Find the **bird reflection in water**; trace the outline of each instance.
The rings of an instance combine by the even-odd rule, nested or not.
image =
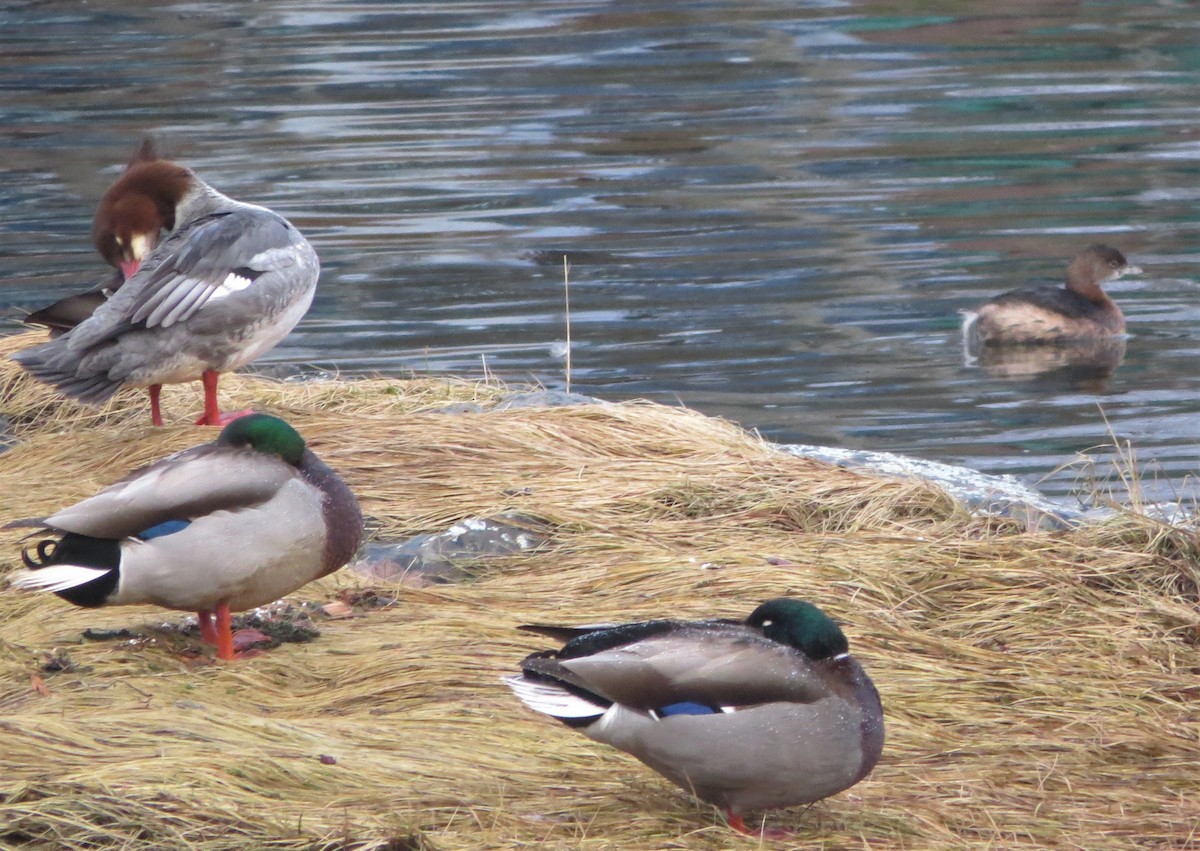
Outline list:
[[[1052,384],[1070,389],[1097,392],[1105,390],[1115,370],[1123,361],[1126,349],[1126,338],[1122,336],[1100,339],[1065,341],[1049,345],[997,346],[972,346],[970,341],[964,341],[965,365],[980,367],[991,376],[1004,379],[1023,379],[1038,378],[1040,383]]]

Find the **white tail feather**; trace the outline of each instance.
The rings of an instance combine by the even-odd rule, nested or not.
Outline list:
[[[108,569],[71,565],[54,565],[31,570],[25,569],[17,571],[8,578],[15,587],[30,590],[41,590],[55,592],[66,590],[85,584],[108,573]]]
[[[552,682],[535,680],[518,675],[504,678],[504,681],[522,702],[531,709],[558,718],[585,718],[603,715],[608,707],[588,700]]]
[[[978,320],[978,312],[971,310],[960,310],[959,313],[963,318],[962,325],[962,333],[964,342],[970,345],[974,332],[974,327]]]

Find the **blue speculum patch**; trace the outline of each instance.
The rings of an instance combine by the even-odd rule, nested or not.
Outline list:
[[[151,527],[140,533],[137,537],[143,540],[148,540],[153,538],[166,536],[180,531],[188,527],[192,521],[188,520],[168,520]]]
[[[675,715],[699,715],[716,714],[719,710],[707,705],[694,702],[681,702],[658,708],[656,711],[660,717],[667,717]]]

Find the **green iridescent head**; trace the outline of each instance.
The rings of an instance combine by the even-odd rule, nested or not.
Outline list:
[[[840,627],[815,605],[802,600],[791,598],[777,598],[761,604],[747,619],[748,625],[761,628],[766,638],[795,647],[814,660],[829,658],[848,652],[848,642]]]
[[[237,418],[224,427],[216,441],[218,444],[237,447],[249,447],[260,452],[278,455],[292,465],[300,465],[306,444],[298,432],[282,419],[266,414],[254,413]]]

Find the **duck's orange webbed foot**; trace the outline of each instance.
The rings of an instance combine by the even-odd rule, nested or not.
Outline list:
[[[251,409],[230,413],[222,413],[219,409],[217,394],[219,375],[215,370],[205,370],[201,376],[204,392],[204,412],[196,421],[196,425],[223,426],[243,416],[254,413]]]
[[[233,412],[218,412],[211,421],[208,413],[203,414],[195,421],[195,425],[206,425],[222,427],[239,418],[256,412],[252,409],[244,409],[244,410]]]
[[[790,831],[777,828],[771,828],[761,825],[754,829],[748,827],[741,816],[727,811],[727,823],[733,830],[746,836],[770,839],[789,839],[795,835]]]
[[[242,628],[233,633],[232,639],[234,656],[240,659],[250,658],[263,654],[265,650],[258,648],[258,645],[273,642],[272,637],[257,629],[251,628]]]

